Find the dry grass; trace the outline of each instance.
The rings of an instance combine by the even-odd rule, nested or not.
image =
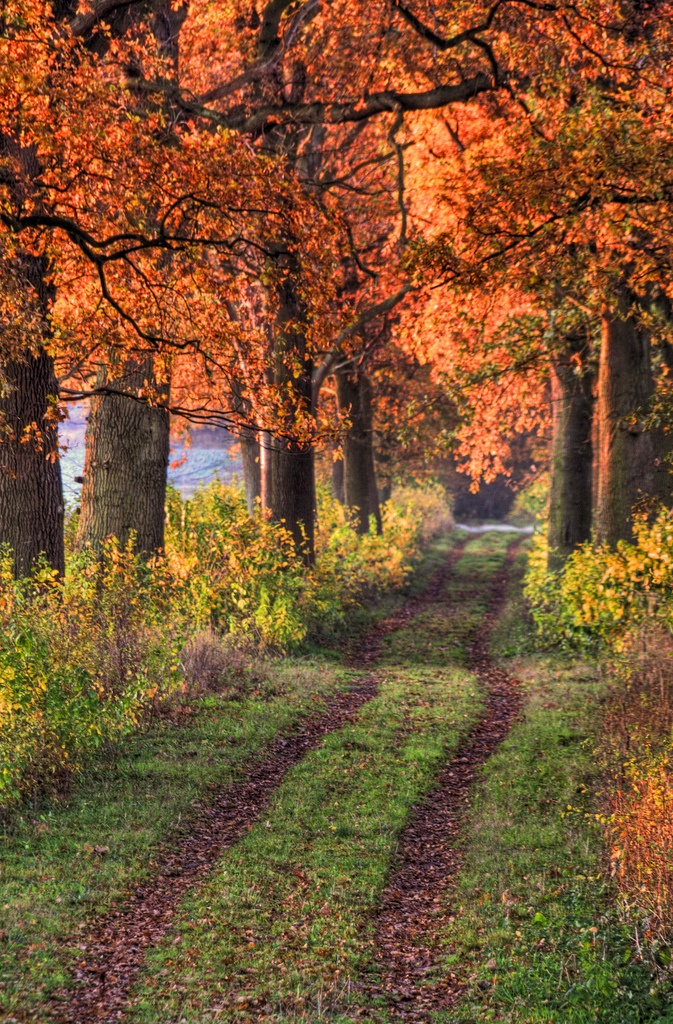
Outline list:
[[[611,866],[625,906],[634,910],[643,921],[649,939],[673,934],[673,766],[670,761],[671,737],[673,726],[673,639],[667,629],[652,624],[627,637],[614,668],[614,683],[610,694],[605,722],[605,734],[611,761],[616,767],[608,824]]]
[[[661,746],[669,737],[673,728],[673,639],[667,629],[657,624],[640,627],[625,638],[618,656],[608,670],[613,680],[609,695],[605,724],[606,736],[614,751],[621,760],[640,755],[647,750]]]
[[[644,917],[646,938],[653,938],[671,934],[673,927],[673,778],[667,758],[658,765],[631,770],[628,788],[618,790],[610,828],[613,844],[611,855],[613,870],[626,905],[637,910],[640,917]]]

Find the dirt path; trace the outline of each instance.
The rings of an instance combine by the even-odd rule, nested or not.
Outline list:
[[[398,867],[384,893],[376,921],[376,953],[380,971],[380,985],[372,988],[372,995],[385,995],[393,1018],[420,1024],[430,1021],[434,1013],[453,1004],[461,995],[461,982],[454,974],[434,976],[439,953],[439,937],[446,929],[449,911],[446,905],[447,887],[460,869],[461,855],[458,838],[470,800],[470,789],[478,771],[506,736],[520,707],[520,695],[516,681],[490,659],[488,648],[490,631],[505,599],[509,571],[517,549],[516,543],[508,548],[508,557],[502,571],[494,578],[489,610],[479,634],[469,649],[469,665],[487,690],[485,715],[463,746],[441,772],[434,790],[420,807],[400,838]]]
[[[83,953],[75,968],[75,984],[57,994],[46,1007],[50,1019],[65,1024],[110,1024],[121,1020],[131,987],[144,962],[146,949],[157,944],[167,932],[178,904],[189,889],[205,877],[214,862],[255,824],[288,772],[329,733],[345,726],[362,706],[376,696],[379,682],[375,674],[369,673],[353,690],[330,699],[325,713],[303,722],[296,733],[277,738],[265,759],[250,768],[245,779],[224,789],[211,806],[193,820],[191,833],[160,858],[157,873],[128,897],[124,904],[92,922],[89,932],[76,940]],[[457,543],[443,566],[436,572],[422,596],[406,602],[397,613],[373,627],[351,645],[346,662],[355,667],[366,668],[379,658],[384,637],[408,624],[409,620],[442,592],[453,565],[460,556],[464,542]]]

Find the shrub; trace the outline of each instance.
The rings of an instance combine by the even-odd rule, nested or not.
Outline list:
[[[39,566],[29,579],[14,581],[7,552],[0,561],[0,806],[29,793],[62,784],[101,745],[114,743],[179,693],[198,694],[228,685],[238,692],[248,675],[241,647],[285,650],[299,646],[305,638],[342,624],[350,608],[380,592],[402,586],[424,537],[450,523],[438,488],[403,492],[383,508],[384,533],[358,537],[345,509],[326,495],[321,495],[316,565],[307,570],[287,530],[260,514],[249,516],[241,491],[216,482],[184,502],[176,492],[169,492],[165,557],[144,561],[133,553],[132,540],[123,548],[111,539],[97,558],[91,551],[71,556],[62,582],[47,566]]]
[[[663,508],[650,523],[644,517],[636,518],[633,543],[619,542],[614,550],[604,545],[584,544],[568,560],[561,571],[549,573],[546,568],[546,539],[543,533],[537,535],[531,553],[525,591],[535,619],[543,635],[557,642],[582,644],[599,641],[618,646],[621,638],[631,626],[656,618],[670,628],[673,622],[673,510]]]
[[[535,525],[543,523],[548,517],[550,477],[548,472],[543,472],[523,489],[516,494],[508,520],[516,525]]]
[[[391,501],[384,506],[384,518],[387,514],[390,521],[403,512],[415,520],[418,541],[422,544],[443,532],[447,532],[454,528],[453,515],[444,488],[438,483],[426,482],[421,486],[415,485],[399,486],[395,488]]]
[[[216,481],[208,487],[200,489],[193,498],[183,502],[176,491],[169,495],[166,542],[166,558],[183,606],[188,607],[195,627],[203,630],[211,626],[218,631],[246,637],[283,649],[294,646],[304,640],[306,629],[302,609],[305,598],[306,581],[303,561],[297,553],[290,532],[260,515],[250,517],[241,490]]]
[[[624,784],[617,792],[614,811],[609,821],[612,871],[626,906],[644,920],[646,941],[669,936],[673,925],[673,774],[668,757],[663,757],[655,763],[626,762]]]
[[[612,871],[625,907],[643,922],[646,939],[659,941],[673,930],[673,763],[670,758],[673,716],[673,511],[661,508],[650,522],[644,515],[636,518],[633,543],[619,542],[614,549],[586,544],[573,554],[561,571],[549,573],[546,568],[546,545],[544,535],[537,536],[530,559],[525,590],[538,626],[545,639],[564,646],[597,647],[608,683],[603,715],[603,750],[611,780],[606,793],[606,825]]]
[[[228,642],[225,638],[210,627],[195,633],[187,639],[180,656],[180,662],[184,677],[184,689],[189,693],[195,695],[220,690],[224,683],[243,676],[248,660],[244,651]]]
[[[155,702],[179,685],[177,657],[181,639],[165,626],[165,576],[162,566],[143,564],[129,546],[122,549],[110,541],[99,560],[88,554],[72,560],[62,583],[50,569],[41,565],[29,579],[13,581],[9,555],[3,555],[0,567],[0,804],[15,800],[25,793],[57,786],[80,767],[86,754],[134,729]]]

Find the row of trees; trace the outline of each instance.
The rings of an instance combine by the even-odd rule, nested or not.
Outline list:
[[[673,501],[672,448],[669,375],[673,366],[670,293],[672,284],[671,201],[670,11],[664,3],[580,7],[586,24],[603,25],[608,33],[590,44],[602,67],[599,75],[578,61],[562,60],[547,72],[546,87],[526,94],[526,117],[515,117],[507,103],[491,111],[487,132],[481,110],[464,109],[452,128],[454,147],[441,154],[441,228],[423,243],[418,262],[445,284],[443,299],[431,309],[436,339],[438,319],[450,343],[431,341],[431,357],[442,367],[456,392],[469,383],[463,403],[470,426],[463,439],[463,452],[474,473],[487,475],[505,467],[509,440],[517,431],[550,433],[550,565],[558,567],[579,544],[592,538],[610,545],[632,537],[633,511]]]
[[[528,0],[462,1],[444,12],[430,2],[273,0],[255,5],[98,0],[91,6],[11,0],[0,13],[0,291],[3,442],[0,481],[0,541],[14,549],[16,572],[26,571],[40,552],[63,569],[63,511],[58,454],[59,401],[90,398],[79,543],[96,545],[112,532],[123,540],[134,530],[141,551],[160,548],[171,414],[228,425],[241,437],[247,498],[287,524],[310,562],[313,551],[316,447],[336,448],[335,489],[358,513],[359,529],[380,518],[372,452],[373,396],[392,431],[405,417],[446,428],[447,399],[469,415],[457,438],[477,474],[503,468],[508,432],[545,429],[547,380],[551,374],[554,411],[552,545],[561,558],[591,531],[591,508],[601,537],[611,541],[628,532],[632,500],[642,492],[667,494],[665,425],[655,424],[651,404],[668,322],[669,4],[664,2],[539,3]],[[590,373],[600,346],[597,406]],[[605,325],[599,347],[594,323]]]

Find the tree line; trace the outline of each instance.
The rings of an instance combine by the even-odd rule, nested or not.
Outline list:
[[[662,0],[560,3],[505,0],[451,4],[295,0],[207,5],[101,0],[91,5],[15,0],[0,15],[0,224],[1,412],[0,541],[13,549],[16,573],[27,572],[40,553],[63,572],[63,502],[58,453],[59,403],[90,399],[78,544],[97,547],[110,533],[148,553],[162,547],[171,414],[228,426],[240,436],[247,499],[287,525],[310,563],[313,556],[316,449],[334,449],[334,491],[354,510],[361,533],[381,517],[372,446],[374,401],[396,426],[423,420],[438,432],[436,413],[451,399],[453,424],[442,424],[486,476],[501,464],[513,434],[546,429],[552,414],[550,550],[560,560],[593,533],[610,544],[629,534],[633,504],[647,493],[670,501],[666,391],[669,357],[670,4]]]

